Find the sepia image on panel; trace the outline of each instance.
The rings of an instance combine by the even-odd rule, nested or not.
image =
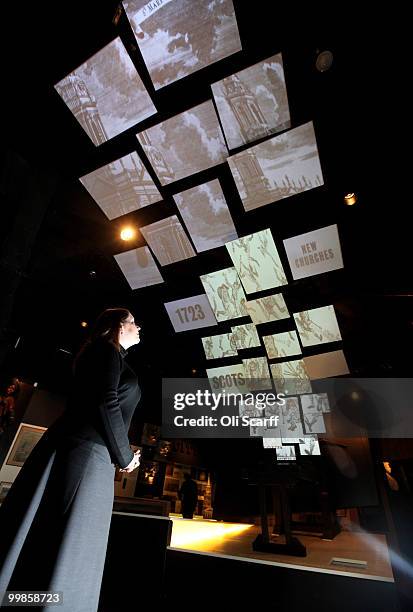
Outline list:
[[[146,241],[162,266],[193,257],[196,254],[177,216],[172,216],[161,220],[144,227],[139,228]]]
[[[200,277],[203,286],[215,315],[218,321],[224,321],[249,315],[245,307],[246,299],[240,280],[234,267],[217,271]]]
[[[154,86],[155,90],[159,89],[230,55],[242,49],[232,0],[165,0],[148,2],[147,0],[124,0],[123,4]]]
[[[299,402],[297,397],[285,398],[285,405],[281,409],[281,422],[280,420],[281,435],[282,439],[289,438],[303,436],[303,426],[299,406]]]
[[[206,369],[207,376],[212,392],[217,393],[225,389],[226,393],[245,393],[249,391],[243,364],[237,364],[233,365],[229,365],[221,367]]]
[[[248,385],[251,390],[258,390],[272,388],[272,382],[266,357],[253,357],[255,358],[244,359],[242,360],[244,367],[246,377],[248,380]]]
[[[303,347],[325,343],[334,342],[342,340],[333,305],[322,307],[293,314]]]
[[[307,436],[304,438],[299,438],[299,449],[301,455],[321,455],[319,443],[317,436]]]
[[[119,134],[157,112],[147,91],[119,36],[54,86],[56,90],[93,142],[97,146]]]
[[[123,273],[131,288],[135,289],[161,283],[164,282],[157,266],[147,246],[146,246],[118,254],[114,256],[116,261]]]
[[[323,178],[319,158],[313,123],[309,122],[243,151],[229,158],[228,162],[245,210],[249,211],[265,205],[323,185]]]
[[[331,225],[329,226],[290,238],[283,241],[290,267],[292,275],[295,280],[336,270],[344,267],[337,225]]]
[[[296,455],[295,448],[294,446],[290,446],[286,445],[288,446],[276,447],[276,452],[277,460],[280,461],[287,461],[296,460]]]
[[[294,331],[280,333],[262,337],[268,355],[268,359],[273,359],[297,355],[301,355],[301,348],[298,339],[297,333]]]
[[[263,439],[274,439],[281,440],[282,438],[281,425],[282,421],[281,412],[281,407],[280,410],[280,417],[278,422],[273,422],[263,427],[262,436],[263,434]],[[277,446],[281,446],[282,442],[275,445]]]
[[[80,178],[80,181],[105,214],[111,220],[133,211],[144,207],[161,200],[162,197],[150,176],[146,170],[136,152],[132,153],[110,163]]]
[[[302,406],[305,401],[305,403],[314,405],[319,412],[326,413],[330,413],[331,410],[327,393],[320,393],[318,394],[302,395],[301,398]]]
[[[275,294],[270,296],[248,301],[246,304],[247,311],[255,325],[268,322],[285,319],[290,317],[290,315],[287,308],[282,294]]]
[[[342,350],[338,350],[311,356],[304,358],[305,367],[310,380],[314,380],[331,377],[345,375],[350,373],[345,356]]]
[[[245,398],[240,399],[238,406],[239,410],[239,414],[241,417],[256,418],[263,418],[264,409],[258,405],[253,401],[247,401],[247,398],[243,397]]]
[[[312,400],[313,395],[306,395],[301,397],[301,405],[303,414],[305,430],[307,434],[312,434],[325,433],[326,431],[324,420],[323,412],[320,405]]]
[[[222,163],[226,160],[228,154],[215,110],[211,101],[207,101],[137,134],[138,141],[141,145],[161,184],[164,185]]]
[[[205,354],[207,359],[217,359],[232,356],[236,356],[238,353],[232,342],[232,333],[225,333],[227,334],[222,334],[211,336],[201,338]]]
[[[263,448],[268,448],[272,449],[277,448],[282,448],[282,439],[280,438],[271,438],[263,437]]]
[[[240,238],[232,241],[226,244],[227,249],[244,287],[246,293],[253,293],[287,284],[287,280],[270,230],[266,229]]]
[[[219,180],[216,179],[184,191],[173,196],[197,251],[201,252],[222,246],[227,242],[233,240],[238,236],[220,185]]]
[[[229,149],[233,149],[272,134],[280,132],[290,127],[290,117],[284,73],[282,55],[278,54],[212,84],[212,90],[218,112]]]
[[[180,332],[204,327],[215,326],[218,324],[209,302],[205,294],[202,294],[165,303],[164,305],[175,331]]]
[[[271,372],[277,393],[283,393],[286,395],[290,395],[308,393],[312,393],[312,388],[303,358],[270,365]]]
[[[246,349],[261,346],[260,338],[259,337],[255,326],[252,322],[247,324],[231,327],[234,342],[237,349]]]

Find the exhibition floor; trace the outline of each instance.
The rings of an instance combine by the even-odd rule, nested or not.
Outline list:
[[[251,544],[260,532],[259,526],[239,523],[229,523],[196,517],[192,520],[184,519],[177,515],[170,515],[173,524],[170,550],[241,560],[265,565],[284,566],[289,568],[389,582],[394,582],[386,536],[382,534],[343,531],[330,541],[322,540],[319,536],[295,534],[307,550],[307,557],[300,557],[254,551]],[[364,561],[367,565],[363,568],[344,565],[331,565],[332,557]],[[283,536],[275,537],[274,542],[283,543]]]

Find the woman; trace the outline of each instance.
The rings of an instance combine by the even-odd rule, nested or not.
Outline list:
[[[0,509],[0,593],[9,590],[40,591],[59,591],[63,593],[63,605],[58,607],[61,612],[92,612],[97,610],[113,504],[115,464],[124,472],[131,473],[139,464],[139,451],[132,453],[127,434],[133,413],[140,398],[140,391],[136,375],[124,359],[127,349],[140,342],[139,329],[128,309],[114,308],[103,312],[98,319],[90,339],[75,360],[73,392],[64,415],[57,420],[42,437],[21,470]]]

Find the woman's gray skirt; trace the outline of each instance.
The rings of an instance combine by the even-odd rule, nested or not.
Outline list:
[[[24,465],[0,510],[0,530],[5,537],[0,538],[0,594],[7,590],[32,591],[59,591],[63,597],[63,605],[55,608],[61,612],[96,612],[98,605],[114,497],[114,468],[107,448],[94,442],[71,437],[58,443],[54,449],[47,439],[40,441]]]

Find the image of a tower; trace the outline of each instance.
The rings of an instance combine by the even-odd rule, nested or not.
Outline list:
[[[250,142],[273,132],[269,127],[265,118],[261,110],[255,95],[251,91],[240,79],[237,75],[231,75],[223,80],[223,91],[225,99],[231,108],[234,116],[239,126],[244,142]]]
[[[162,185],[173,181],[175,177],[174,173],[171,169],[161,153],[151,142],[147,132],[144,131],[139,134],[139,140],[152,167],[155,171]]]
[[[74,73],[72,73],[55,86],[57,91],[86,132],[96,146],[97,146],[108,140],[108,138],[101,120],[94,96],[89,92],[83,79]]]

